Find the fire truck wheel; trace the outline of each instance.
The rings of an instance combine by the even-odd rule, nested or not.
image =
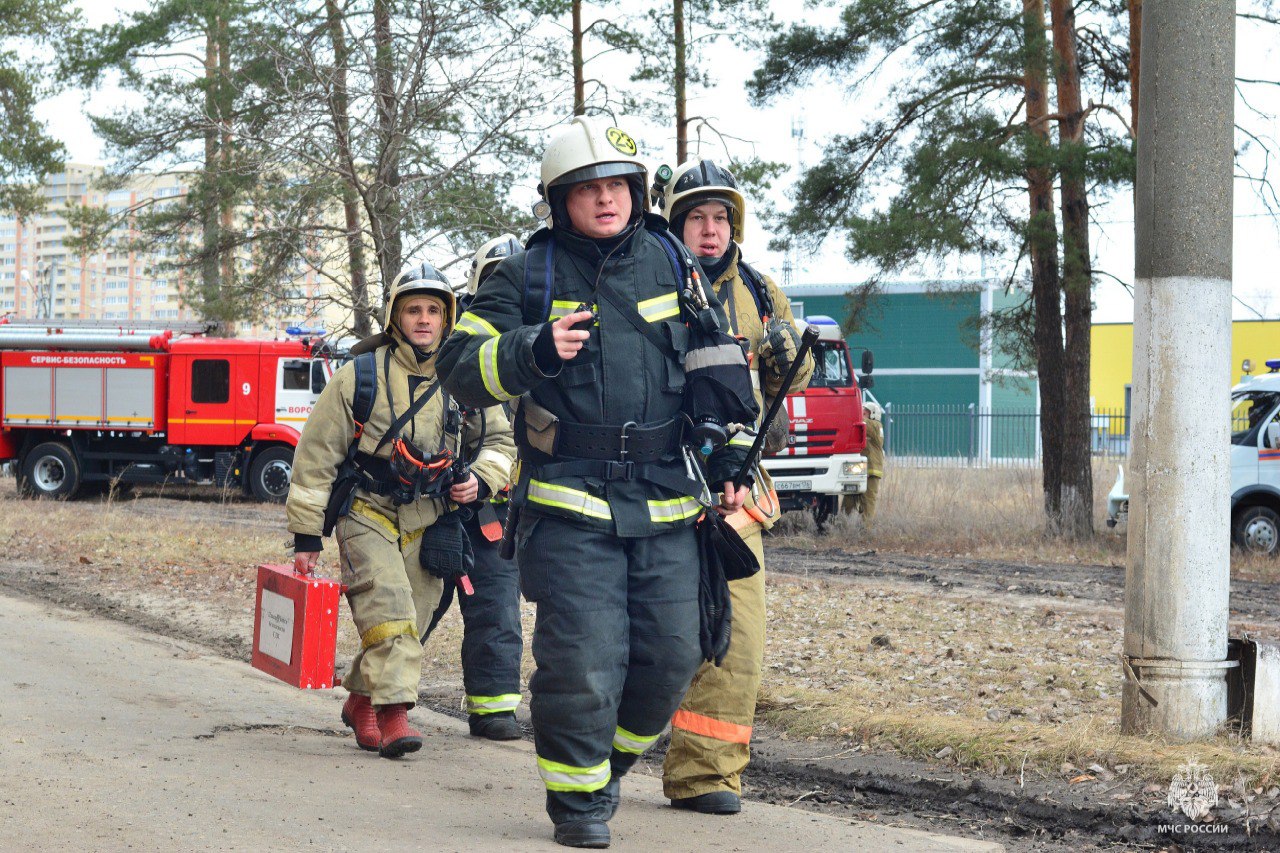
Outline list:
[[[292,448],[275,446],[265,449],[255,456],[250,469],[249,480],[250,491],[259,501],[283,503],[287,497],[291,480],[294,453]]]
[[[80,467],[73,453],[66,445],[56,442],[47,442],[34,447],[25,458],[22,471],[25,492],[33,497],[64,500],[73,496],[80,487]]]
[[[1233,527],[1233,537],[1237,546],[1245,552],[1264,555],[1275,556],[1280,549],[1280,515],[1267,506],[1251,506],[1239,512],[1235,519]]]

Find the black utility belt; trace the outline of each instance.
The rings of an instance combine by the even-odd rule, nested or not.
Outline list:
[[[686,471],[678,461],[670,461],[666,463],[607,460],[567,459],[532,466],[531,478],[546,481],[553,481],[563,478],[597,479],[609,482],[640,480],[686,495],[696,496],[704,492],[703,484],[689,477]]]
[[[646,426],[630,423],[622,425],[588,425],[559,420],[555,455],[583,460],[594,460],[625,463],[649,463],[671,458],[678,454],[683,434],[684,420],[679,417],[662,423]]]

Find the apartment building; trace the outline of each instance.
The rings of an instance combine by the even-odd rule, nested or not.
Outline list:
[[[127,212],[149,202],[154,205],[170,204],[188,192],[182,175],[139,175],[121,189],[103,191],[94,186],[94,179],[102,174],[102,167],[68,163],[63,172],[50,176],[43,187],[48,202],[43,213],[24,222],[9,212],[0,210],[0,317],[78,319],[160,324],[199,319],[182,298],[194,272],[165,269],[168,249],[147,253],[128,251],[124,244],[137,235]],[[287,290],[288,302],[253,322],[241,324],[240,334],[269,334],[292,325],[338,325],[343,319],[327,304],[315,269],[298,262]],[[104,208],[120,218],[104,250],[89,254],[74,252],[65,246],[69,226],[62,213],[68,201]],[[252,262],[248,257],[238,260],[243,270]]]

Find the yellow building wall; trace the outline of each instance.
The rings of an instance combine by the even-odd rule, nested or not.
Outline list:
[[[1093,410],[1123,414],[1125,402],[1125,387],[1132,382],[1133,328],[1131,323],[1094,324],[1091,337],[1092,347],[1090,385]],[[1253,374],[1268,372],[1265,363],[1268,359],[1280,359],[1280,320],[1240,320],[1233,322],[1230,376],[1231,385],[1239,382],[1243,375],[1241,366],[1244,359],[1253,360]]]

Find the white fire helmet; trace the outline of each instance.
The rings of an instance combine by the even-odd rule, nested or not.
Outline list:
[[[882,421],[883,411],[879,403],[873,400],[864,399],[864,414],[866,419],[879,422]]]
[[[466,287],[469,294],[474,295],[477,291],[480,284],[502,260],[522,251],[522,247],[515,235],[507,233],[490,240],[482,245],[476,252],[473,258]]]
[[[720,167],[710,158],[682,163],[664,186],[662,206],[664,216],[670,221],[700,205],[715,202],[722,203],[729,209],[732,229],[730,238],[739,245],[743,243],[744,223],[747,210],[745,200],[737,186],[736,177],[727,169]]]
[[[645,207],[647,211],[647,169],[637,155],[638,149],[634,138],[618,127],[609,126],[594,117],[576,116],[569,125],[558,132],[549,143],[542,158],[540,193],[549,201],[551,188],[607,177],[622,175],[638,175]]]

